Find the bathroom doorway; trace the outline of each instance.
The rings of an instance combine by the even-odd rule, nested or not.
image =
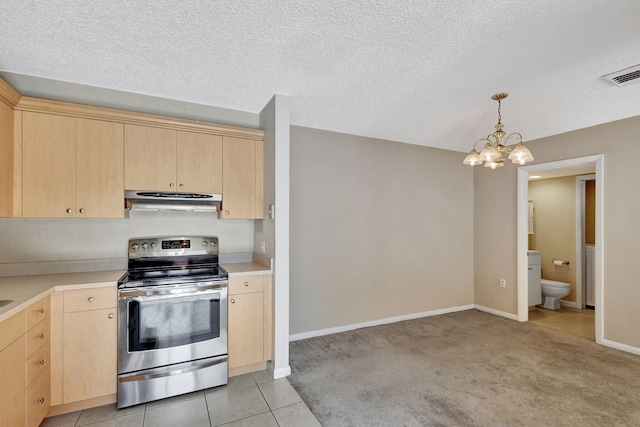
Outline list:
[[[529,247],[529,202],[531,198],[529,192],[529,178],[536,175],[548,178],[572,176],[573,181],[576,175],[583,175],[596,171],[592,178],[596,180],[595,214],[594,275],[595,336],[596,342],[601,342],[603,326],[602,305],[603,298],[602,279],[602,207],[602,182],[603,178],[602,171],[603,155],[598,155],[521,167],[518,170],[518,264],[518,321],[529,321],[527,251]],[[580,271],[573,280],[577,285],[574,291],[576,301],[574,306],[566,310],[583,308],[585,299],[585,292],[582,286],[583,268],[583,238],[582,219],[578,225],[580,229],[576,229],[576,246],[580,238],[580,245],[571,256],[574,268]],[[576,207],[584,202],[576,197]],[[578,222],[572,221],[572,228]],[[560,281],[558,277],[554,279]]]

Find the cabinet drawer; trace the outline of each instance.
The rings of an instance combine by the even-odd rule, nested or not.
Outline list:
[[[1,351],[21,336],[26,332],[26,312],[24,310],[1,322],[0,323],[0,351]]]
[[[117,287],[105,287],[103,288],[96,288],[64,291],[64,313],[83,311],[111,308],[117,307]]]
[[[26,336],[27,340],[27,352],[26,357],[28,358],[32,356],[36,350],[38,350],[44,344],[49,341],[50,327],[50,320],[51,319],[47,318],[28,331]]]
[[[27,388],[26,393],[27,400],[26,404],[27,408],[27,427],[38,427],[48,412],[50,407],[50,370],[48,365]]]
[[[46,369],[50,366],[50,350],[48,345],[44,345],[31,356],[27,359],[27,385],[34,381],[34,379]]]
[[[27,315],[27,331],[33,327],[49,316],[50,312],[50,297],[48,296],[32,304],[26,309]]]
[[[255,275],[253,276],[238,276],[229,278],[229,294],[239,294],[257,292],[263,292],[264,288],[264,275]]]

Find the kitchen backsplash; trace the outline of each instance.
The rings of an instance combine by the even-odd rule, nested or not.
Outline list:
[[[241,262],[253,252],[254,220],[221,220],[211,213],[171,212],[129,212],[129,219],[40,219],[0,218],[0,276],[81,271],[126,269],[128,240],[133,237],[166,236],[212,235],[219,238],[221,262]]]

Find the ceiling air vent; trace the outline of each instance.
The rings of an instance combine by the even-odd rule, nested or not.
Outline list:
[[[629,68],[605,75],[603,78],[609,81],[618,86],[624,86],[640,82],[640,64]]]

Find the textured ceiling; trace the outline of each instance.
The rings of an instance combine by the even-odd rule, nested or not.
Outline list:
[[[0,4],[0,70],[15,73],[253,113],[258,113],[276,92],[291,97],[291,124],[467,152],[475,140],[491,132],[497,120],[496,103],[489,96],[504,91],[511,95],[503,102],[502,115],[506,132],[519,131],[527,141],[640,114],[640,84],[617,88],[600,76],[640,63],[640,0],[455,0],[445,1],[353,0],[349,1],[163,0],[3,0]]]

